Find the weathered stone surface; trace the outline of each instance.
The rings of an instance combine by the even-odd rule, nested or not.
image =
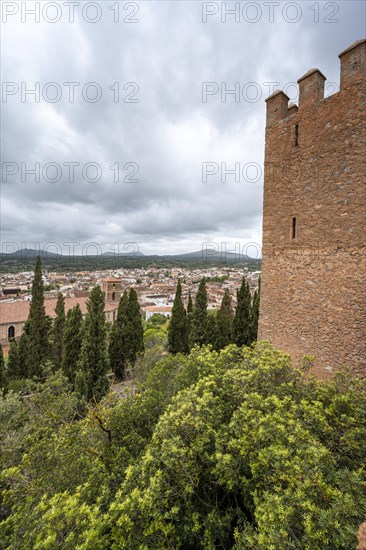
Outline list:
[[[366,376],[365,271],[366,204],[365,187],[366,164],[365,77],[366,41],[360,41],[340,57],[342,78],[340,91],[326,99],[319,98],[319,86],[308,86],[306,99],[295,113],[293,107],[284,119],[284,96],[277,95],[267,100],[267,112],[263,228],[263,261],[259,331],[260,339],[270,339],[277,347],[290,353],[295,361],[305,354],[316,355],[315,371],[319,377],[326,377],[343,365],[349,365],[356,373]],[[319,78],[319,73],[313,71],[307,78]],[[314,90],[314,102],[308,95]],[[275,111],[270,103],[276,101]]]

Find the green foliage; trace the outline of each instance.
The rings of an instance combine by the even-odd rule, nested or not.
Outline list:
[[[55,290],[59,289],[59,285],[57,284],[47,284],[49,285],[44,285],[44,291],[47,292],[54,290]]]
[[[258,331],[259,312],[260,302],[260,279],[259,277],[258,286],[258,291],[255,291],[252,299],[251,316],[251,328],[250,332],[251,342],[257,341]]]
[[[148,328],[161,327],[167,323],[167,319],[164,315],[159,313],[154,313],[156,314],[152,315],[146,323],[146,328]]]
[[[84,370],[80,369],[76,371],[74,382],[74,386],[75,392],[78,396],[78,398],[82,401],[86,401],[90,399],[89,387],[88,384],[87,378],[87,374]]]
[[[0,398],[0,455],[1,465],[0,548],[23,549],[157,549],[298,550],[348,550],[356,547],[356,532],[366,513],[365,474],[366,438],[366,384],[345,371],[326,382],[311,379],[305,372],[293,368],[288,356],[263,343],[241,348],[231,344],[219,352],[196,346],[189,355],[148,356],[159,343],[147,348],[144,376],[136,394],[126,392],[122,398],[112,391],[98,403],[88,406],[82,418],[79,413],[78,400],[61,371],[48,375],[43,385],[29,381],[28,398],[22,398],[11,391]],[[157,336],[149,331],[145,336],[145,343]]]
[[[49,340],[48,340],[50,328],[50,319],[45,315],[44,300],[44,293],[42,275],[42,270],[40,257],[38,256],[36,261],[35,270],[31,293],[32,297],[29,311],[28,322],[27,357],[28,377],[41,377],[42,369],[42,364],[49,358],[50,352]]]
[[[117,317],[112,327],[109,340],[109,356],[110,366],[115,376],[119,379],[123,379],[125,378],[127,362],[126,351],[126,340],[127,336],[126,332],[127,318],[128,296],[127,291],[125,291],[119,302]]]
[[[217,314],[217,321],[219,336],[219,349],[221,349],[232,343],[233,329],[233,325],[234,311],[233,311],[230,293],[226,288],[224,294],[220,308]]]
[[[208,276],[207,281],[214,283],[222,283],[229,279],[229,277],[228,275],[224,275],[220,276],[218,275],[214,275],[216,276],[209,277]]]
[[[20,395],[26,395],[32,382],[30,379],[26,378],[16,378],[14,379],[9,379],[9,383],[8,384],[9,390],[10,390]]]
[[[78,369],[78,363],[82,341],[82,328],[83,322],[82,313],[79,304],[78,304],[67,312],[63,333],[62,350],[62,358],[61,367],[63,372],[73,386],[75,382],[76,373]]]
[[[88,311],[84,322],[81,351],[78,363],[78,368],[81,372],[78,376],[78,390],[81,395],[86,395],[88,400],[93,398],[98,400],[108,391],[109,383],[106,374],[108,370],[106,331],[104,307],[105,306],[104,295],[99,286],[93,288],[87,304]],[[82,386],[82,391],[79,390]]]
[[[191,292],[189,291],[188,303],[187,308],[187,314],[192,313],[193,311],[193,303],[191,295]]]
[[[144,345],[145,351],[157,345],[161,345],[163,350],[167,339],[165,332],[160,329],[150,328],[144,331]]]
[[[187,316],[182,299],[182,289],[180,280],[178,280],[175,297],[172,310],[172,315],[169,326],[168,333],[168,348],[169,352],[174,354],[179,353],[187,353],[189,348],[188,343],[188,329]]]
[[[28,369],[29,361],[29,356],[28,352],[29,342],[29,323],[30,322],[26,321],[23,328],[23,332],[19,340],[18,351],[18,365],[16,371],[19,377],[24,378],[28,377],[29,367]]]
[[[192,316],[192,324],[190,337],[191,339],[190,343],[190,347],[197,345],[201,346],[207,343],[207,298],[206,281],[204,277],[200,282],[198,290],[195,301],[195,304]]]
[[[139,305],[136,291],[131,287],[129,294],[126,315],[125,344],[125,356],[128,362],[132,365],[134,365],[139,354],[144,351],[143,330],[142,318]]]
[[[149,328],[144,333],[144,344],[145,350],[144,354],[139,355],[134,366],[132,375],[135,382],[140,384],[145,382],[151,370],[167,353],[166,351],[167,337],[166,333],[158,329]]]
[[[0,345],[0,395],[2,391],[6,391],[8,387],[8,374],[5,366],[5,362],[4,358],[3,351],[1,344]]]
[[[233,341],[237,346],[250,345],[251,341],[251,295],[249,285],[244,276],[242,282],[240,289],[237,292],[237,304],[235,314],[233,321]]]
[[[7,366],[8,378],[11,379],[19,378],[23,375],[20,367],[19,352],[19,348],[17,340],[13,339],[10,344],[10,348],[9,350]]]
[[[43,257],[43,264],[48,271],[65,272],[96,271],[107,270],[113,270],[117,268],[129,269],[134,270],[143,268],[148,269],[152,266],[163,269],[179,268],[183,268],[201,269],[206,270],[208,265],[212,267],[217,266],[221,268],[225,266],[233,266],[234,262],[236,267],[246,267],[251,271],[257,271],[261,269],[261,259],[247,258],[238,263],[236,257],[233,261],[228,255],[225,259],[221,254],[213,255],[203,255],[200,253],[190,258],[178,256],[176,257],[127,255],[100,255],[97,257],[60,255]],[[14,254],[4,254],[0,253],[0,260],[2,263],[2,271],[5,273],[14,273],[24,271],[29,271],[34,268],[35,254],[21,254],[15,257]],[[146,272],[146,276],[154,277],[154,273],[150,272]]]
[[[56,316],[53,322],[53,329],[52,333],[53,339],[53,354],[54,368],[57,370],[61,368],[63,352],[63,335],[65,324],[65,300],[62,294],[59,292],[55,310]]]
[[[292,370],[288,357],[265,347],[241,351],[228,347],[218,356],[212,356],[216,364],[211,373],[177,395],[160,418],[149,444],[138,463],[131,466],[112,506],[112,535],[118,548],[223,548],[296,549],[346,549],[355,547],[357,527],[366,512],[365,479],[362,459],[354,460],[351,468],[341,466],[343,451],[339,452],[329,446],[329,434],[333,433],[335,418],[329,414],[324,399],[318,400],[323,391],[321,383],[306,384],[300,373]],[[336,393],[341,392],[343,404],[347,403],[347,429],[362,430],[363,442],[359,451],[364,452],[366,429],[362,417],[366,411],[365,393],[360,400],[361,384],[357,382],[350,392],[335,381]],[[324,391],[327,402],[333,392],[330,384]]]
[[[219,350],[221,346],[220,345],[221,338],[219,326],[218,321],[218,313],[214,310],[208,312],[207,318],[206,335],[206,343],[211,346],[215,350]]]

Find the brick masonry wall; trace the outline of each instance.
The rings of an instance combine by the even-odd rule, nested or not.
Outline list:
[[[366,45],[364,41],[342,58],[348,65],[344,67],[341,91],[325,99],[319,99],[319,85],[324,81],[316,72],[300,82],[300,103],[298,111],[294,108],[281,120],[286,102],[285,94],[268,99],[267,108],[263,226],[263,258],[259,338],[271,340],[275,346],[291,354],[296,363],[304,354],[316,355],[315,372],[320,377],[326,377],[342,365],[348,365],[358,374],[366,376],[365,283],[366,279],[365,260],[366,212],[365,179],[366,172],[365,75]],[[359,60],[353,71],[349,59],[353,54]],[[296,218],[296,233],[293,239],[293,218]],[[296,125],[298,125],[298,146],[295,145]],[[311,101],[312,87],[315,95]]]

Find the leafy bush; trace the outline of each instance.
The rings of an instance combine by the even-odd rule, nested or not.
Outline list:
[[[88,409],[83,419],[78,414],[77,401],[60,375],[52,375],[30,400],[21,399],[11,392],[0,401],[1,442],[3,466],[0,547],[34,549],[171,549],[346,550],[356,547],[356,532],[366,514],[365,475],[366,439],[366,405],[365,384],[345,371],[327,382],[317,381],[292,367],[288,356],[262,343],[252,348],[229,346],[219,353],[206,347],[193,349],[189,355],[171,355],[153,359],[136,393],[121,399],[113,392]]]

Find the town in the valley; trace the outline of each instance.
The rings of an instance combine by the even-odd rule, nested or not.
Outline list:
[[[59,292],[65,297],[65,307],[66,311],[79,304],[84,315],[87,310],[87,303],[91,289],[96,285],[100,285],[105,295],[105,311],[107,321],[113,322],[116,317],[119,300],[123,291],[132,288],[136,290],[143,318],[148,322],[155,314],[170,318],[178,279],[182,284],[182,299],[187,308],[190,293],[194,301],[200,280],[204,277],[207,281],[208,309],[215,310],[219,308],[226,288],[230,292],[233,306],[236,306],[236,291],[240,286],[243,276],[247,279],[252,293],[258,289],[260,271],[252,271],[242,266],[209,266],[204,269],[194,269],[186,267],[163,268],[154,266],[131,269],[118,269],[98,271],[66,272],[51,272],[44,269],[43,276],[46,314],[55,318],[55,309]],[[31,296],[31,289],[34,271],[0,274],[0,341],[6,350],[12,338],[19,338],[28,315]]]

